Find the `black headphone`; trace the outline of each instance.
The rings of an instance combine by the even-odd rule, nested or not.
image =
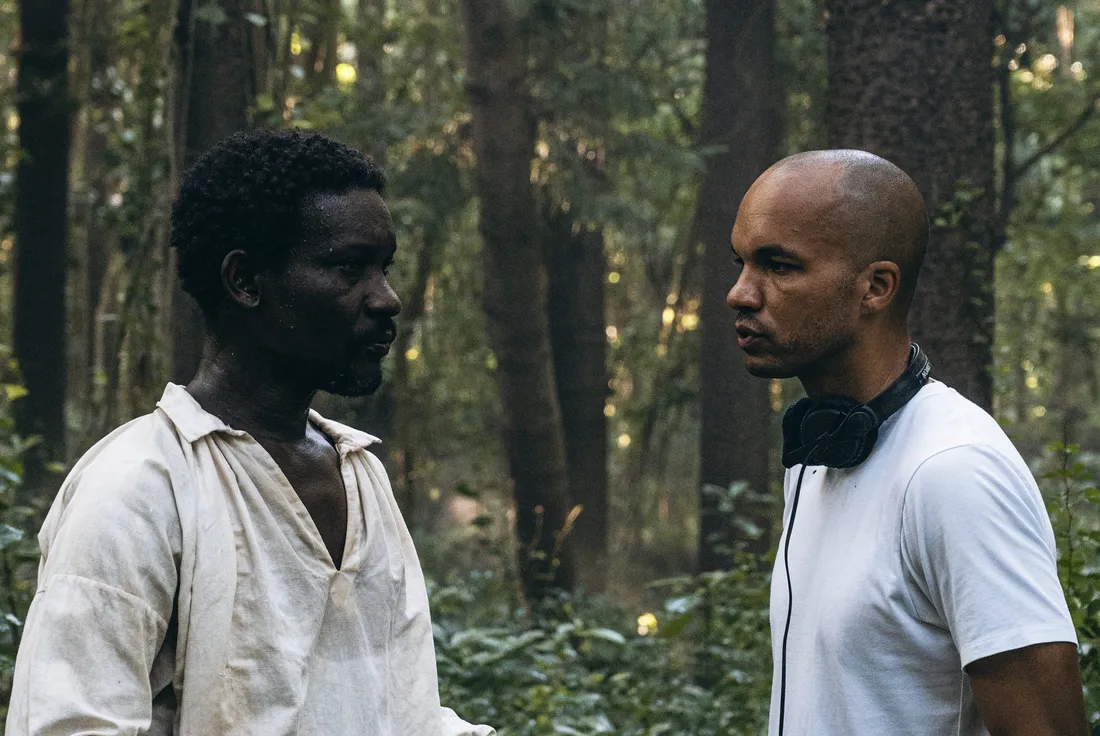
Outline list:
[[[814,399],[804,398],[789,407],[783,417],[783,442],[782,463],[787,469],[801,465],[787,526],[783,555],[788,592],[788,609],[782,643],[781,680],[778,734],[783,736],[784,728],[788,637],[793,609],[793,592],[788,561],[788,554],[805,468],[812,464],[835,468],[851,468],[865,461],[873,450],[881,425],[914,397],[928,380],[931,369],[929,361],[916,343],[911,343],[909,361],[905,370],[889,387],[869,402],[861,404],[845,396],[825,396]]]
[[[784,414],[782,463],[787,468],[806,463],[812,453],[815,464],[835,468],[850,468],[863,462],[870,454],[877,439],[879,429],[886,420],[913,398],[928,379],[931,368],[929,361],[916,343],[911,343],[909,361],[906,370],[887,389],[867,403],[861,404],[846,396],[826,396],[814,399],[804,398],[791,405]]]

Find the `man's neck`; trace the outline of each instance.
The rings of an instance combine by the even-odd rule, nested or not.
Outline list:
[[[908,364],[910,349],[910,342],[907,332],[878,340],[868,340],[856,346],[809,374],[798,376],[809,397],[814,398],[825,395],[838,395],[850,397],[861,403],[866,403],[880,394],[902,375]]]
[[[247,356],[241,350],[224,348],[215,338],[208,337],[204,345],[203,355],[196,376],[185,388],[205,411],[217,417],[234,429],[245,431],[258,440],[293,441],[302,439],[306,435],[309,409],[316,391],[290,385],[273,374],[270,368],[272,361]]]

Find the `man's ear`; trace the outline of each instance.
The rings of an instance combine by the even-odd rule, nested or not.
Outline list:
[[[243,308],[255,308],[260,302],[260,286],[261,276],[255,258],[251,257],[245,250],[235,249],[226,254],[221,265],[221,277],[223,289],[229,298]]]
[[[877,261],[868,265],[864,272],[864,291],[861,303],[861,310],[866,314],[878,313],[889,307],[897,297],[900,285],[901,277],[899,265],[891,261]]]

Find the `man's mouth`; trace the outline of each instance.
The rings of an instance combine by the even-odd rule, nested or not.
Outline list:
[[[376,359],[381,359],[388,354],[396,338],[397,333],[395,327],[391,324],[387,326],[382,326],[371,330],[366,333],[363,340],[359,344],[359,349]]]
[[[373,357],[380,359],[386,356],[389,352],[392,345],[392,341],[382,341],[380,342],[374,342],[366,343],[362,346],[362,350]]]
[[[738,345],[742,350],[746,350],[763,341],[768,336],[764,332],[750,328],[742,324],[737,324],[736,329],[738,337]]]

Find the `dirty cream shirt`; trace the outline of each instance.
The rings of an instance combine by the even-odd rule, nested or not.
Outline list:
[[[310,420],[337,446],[348,505],[348,527],[342,567],[337,571],[307,511],[270,455],[245,432],[234,430],[203,410],[184,389],[169,383],[156,411],[121,427],[87,453],[66,479],[39,536],[42,553],[38,586],[18,653],[7,736],[137,735],[232,736],[492,736],[492,728],[467,724],[439,703],[432,630],[424,581],[413,543],[396,505],[383,465],[365,449],[377,439],[310,412]]]

